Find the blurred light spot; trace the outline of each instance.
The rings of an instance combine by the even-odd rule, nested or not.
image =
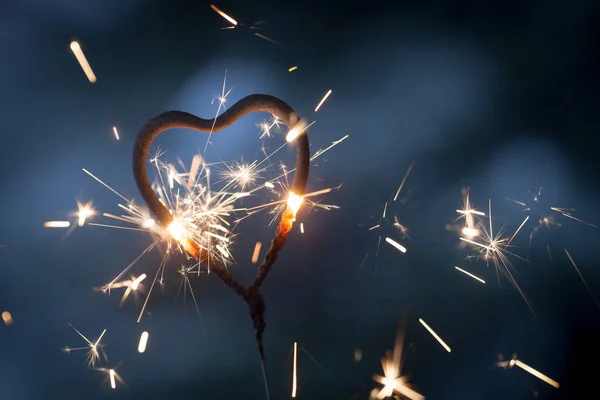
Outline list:
[[[2,318],[6,325],[8,326],[12,325],[13,321],[12,317],[10,312],[6,311],[5,310],[2,314]]]

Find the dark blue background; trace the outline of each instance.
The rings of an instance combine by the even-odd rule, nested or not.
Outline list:
[[[578,217],[598,223],[597,157],[600,5],[594,1],[438,1],[386,3],[226,1],[215,4],[245,24],[235,31],[220,31],[227,24],[202,1],[106,0],[102,2],[63,0],[54,2],[22,1],[4,5],[0,14],[0,89],[3,144],[0,151],[0,309],[12,312],[14,325],[0,327],[0,399],[189,398],[264,398],[260,368],[245,305],[214,277],[193,280],[202,316],[171,287],[151,298],[148,315],[138,325],[133,301],[119,310],[117,296],[106,297],[91,290],[112,278],[148,245],[150,238],[143,234],[90,227],[76,230],[64,241],[60,230],[43,229],[43,221],[64,219],[75,207],[75,198],[91,199],[100,211],[115,212],[119,199],[80,171],[86,167],[128,197],[139,198],[130,172],[132,144],[138,129],[152,116],[172,108],[211,118],[217,110],[210,100],[220,92],[224,71],[228,69],[229,102],[255,92],[278,95],[315,123],[309,134],[313,152],[350,133],[350,138],[319,160],[311,172],[309,191],[344,184],[321,200],[341,206],[336,212],[302,210],[305,236],[296,228],[264,288],[267,310],[266,352],[276,400],[290,396],[293,341],[302,342],[320,366],[300,352],[299,398],[367,398],[385,351],[392,348],[398,325],[406,332],[405,371],[429,399],[573,398],[594,385],[600,312],[562,251],[567,247],[593,290],[600,288],[598,230],[561,217],[562,228],[539,233],[529,252],[530,264],[515,259],[520,284],[534,305],[537,321],[514,288],[484,264],[468,264],[456,234],[445,229],[461,205],[460,188],[470,185],[474,204],[482,210],[492,198],[496,225],[512,233],[527,214],[504,197],[530,202],[536,189],[543,185],[542,206],[576,207]],[[401,254],[384,244],[376,260],[377,233],[370,232],[413,159],[417,163],[404,188],[412,192],[409,203],[388,209],[410,228],[409,253]],[[60,348],[81,343],[68,322],[93,338],[106,328],[105,342],[110,366],[116,366],[129,387],[112,391],[101,374],[85,369],[83,353],[62,354]],[[251,116],[215,139],[208,157],[251,160],[261,155],[255,125],[263,116]],[[247,261],[256,240],[269,240],[268,216],[256,214],[241,226],[234,273],[249,281],[255,268]],[[190,161],[194,150],[203,148],[206,137],[176,131],[159,140],[170,156]],[[528,364],[562,383],[558,391],[523,371],[494,368],[499,352],[509,358],[514,351]],[[90,85],[68,48],[72,39],[79,40],[99,80]],[[527,257],[528,235],[540,215],[536,212],[515,242],[514,252]],[[452,346],[452,354],[446,353],[417,322],[422,317]],[[283,48],[253,36],[247,26],[258,20],[269,20],[261,32],[284,44]],[[454,271],[453,265],[465,265],[487,280],[485,287]],[[160,255],[153,251],[134,271],[153,272]],[[141,331],[150,331],[149,349],[141,356],[135,351]],[[330,87],[334,93],[316,116],[312,109]],[[362,362],[353,362],[354,348],[362,348]],[[119,127],[122,141],[112,139],[112,125]]]

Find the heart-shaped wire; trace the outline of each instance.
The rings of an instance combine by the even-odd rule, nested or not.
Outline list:
[[[160,201],[149,181],[146,165],[151,144],[158,135],[167,130],[177,128],[184,128],[207,133],[217,132],[229,126],[245,115],[255,112],[267,112],[280,119],[290,130],[288,141],[295,136],[297,155],[294,177],[289,200],[270,246],[252,284],[246,287],[238,283],[225,267],[212,260],[206,250],[199,247],[197,243],[188,238],[180,243],[184,249],[201,263],[208,262],[212,272],[244,299],[248,306],[255,330],[257,343],[260,355],[267,398],[271,397],[265,362],[262,338],[265,327],[264,311],[265,303],[259,292],[260,287],[274,264],[280,251],[286,243],[287,235],[291,229],[307,185],[310,160],[309,144],[304,123],[290,106],[278,98],[263,94],[254,94],[241,99],[220,115],[213,119],[203,119],[188,113],[179,111],[169,111],[156,116],[145,124],[136,137],[133,154],[133,171],[137,186],[156,222],[164,229],[168,229],[174,219],[171,213]]]

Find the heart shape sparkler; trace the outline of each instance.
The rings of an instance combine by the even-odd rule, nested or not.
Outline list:
[[[266,371],[262,337],[265,327],[264,311],[265,304],[259,290],[275,262],[279,253],[286,243],[287,235],[291,229],[305,192],[308,178],[310,161],[309,144],[304,123],[290,106],[278,98],[262,94],[254,94],[240,100],[220,115],[213,119],[203,119],[188,113],[179,111],[168,111],[148,121],[137,135],[133,153],[133,172],[139,190],[155,220],[162,228],[168,230],[184,249],[200,263],[209,263],[212,272],[244,299],[249,308],[249,313],[253,323],[260,355],[267,396],[270,400],[270,390]],[[240,285],[227,269],[213,260],[207,251],[192,239],[159,199],[152,187],[149,180],[146,167],[150,145],[157,136],[168,129],[184,128],[207,133],[217,132],[231,125],[243,116],[254,112],[268,112],[281,120],[290,130],[287,136],[288,142],[295,141],[297,149],[297,155],[294,178],[286,209],[283,213],[274,237],[254,280],[249,286]]]

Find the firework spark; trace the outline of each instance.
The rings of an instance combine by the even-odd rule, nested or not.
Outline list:
[[[291,397],[294,398],[296,397],[297,387],[297,350],[298,346],[297,342],[294,342],[293,349],[293,365],[292,386],[292,390]]]
[[[485,284],[485,281],[482,279],[462,269],[457,266],[455,266],[455,270],[456,269],[466,275],[484,284]]]
[[[70,227],[71,223],[68,221],[48,221],[44,222],[44,227],[49,228],[66,228]]]
[[[451,349],[441,338],[423,319],[419,319],[419,321],[427,330],[440,344],[449,354],[451,351]]]
[[[145,331],[141,334],[138,346],[138,352],[140,353],[144,353],[146,349],[149,336],[149,332]]]
[[[238,24],[236,20],[231,17],[227,14],[222,11],[217,7],[215,5],[211,4],[210,7],[212,9],[217,13],[223,18],[233,25],[233,26],[237,26]]]
[[[316,107],[314,111],[314,112],[318,112],[318,111],[323,104],[324,104],[328,97],[332,94],[332,90],[331,89],[327,91],[327,92],[324,96],[320,101]]]
[[[120,139],[120,137],[116,127],[113,127],[113,132],[116,139],[118,142]]]
[[[520,368],[541,380],[550,385],[556,388],[560,388],[560,384],[556,381],[552,379],[519,360],[517,358],[515,354],[511,360],[498,362],[496,365],[500,367],[507,368],[512,368],[516,366]]]
[[[478,255],[474,256],[489,264],[492,264],[495,268],[498,278],[503,274],[518,291],[532,313],[535,317],[533,306],[518,283],[515,277],[516,271],[512,263],[509,258],[511,256],[526,261],[528,261],[510,251],[510,243],[521,228],[519,227],[515,233],[509,237],[502,236],[503,232],[502,228],[494,233],[492,218],[491,200],[488,201],[488,224],[474,212],[468,213],[476,217],[475,228],[478,233],[478,241],[460,236],[460,240],[472,246],[478,251]]]
[[[388,352],[386,356],[381,359],[384,376],[372,375],[375,382],[382,384],[383,388],[373,390],[371,398],[381,399],[392,397],[395,392],[412,400],[423,400],[426,398],[414,390],[407,382],[408,378],[405,376],[400,376],[402,361],[403,336],[398,333],[393,352]]]
[[[106,332],[105,328],[98,339],[94,341],[91,341],[79,331],[71,324],[68,325],[82,338],[87,342],[87,346],[74,348],[66,347],[62,350],[67,353],[69,353],[72,351],[87,350],[86,358],[88,367],[94,368],[97,362],[104,358],[106,361],[107,357],[103,349],[103,344],[101,344],[101,340]]]
[[[82,50],[80,44],[76,41],[72,41],[70,44],[70,48],[75,56],[85,74],[89,81],[89,82],[93,83],[97,81],[97,79]]]

